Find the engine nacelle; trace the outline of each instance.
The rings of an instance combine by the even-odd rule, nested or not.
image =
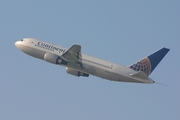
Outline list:
[[[67,62],[63,60],[58,56],[52,53],[46,53],[44,56],[44,60],[53,64],[65,64],[66,66]]]
[[[66,72],[72,75],[80,77],[79,76],[89,77],[89,74],[78,71],[72,68],[66,67]]]

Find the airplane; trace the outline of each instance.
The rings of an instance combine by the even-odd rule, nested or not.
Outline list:
[[[85,54],[81,53],[81,46],[76,44],[75,44],[71,47],[68,49],[52,44],[39,40],[32,38],[25,38],[15,42],[15,46],[23,52],[27,54],[36,58],[41,59],[53,64],[60,65],[66,67],[66,72],[72,75],[77,76],[89,77],[89,75],[100,77],[100,78],[112,81],[124,82],[143,83],[150,84],[155,83],[155,81],[149,77],[149,76],[164,57],[169,51],[170,49],[164,47],[159,50],[156,52],[148,56],[129,66],[124,66],[108,61],[101,59]]]

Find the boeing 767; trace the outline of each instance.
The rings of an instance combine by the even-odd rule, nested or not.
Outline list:
[[[93,75],[101,78],[113,81],[127,82],[142,83],[146,83],[150,84],[154,83],[154,79],[153,81],[149,76],[164,57],[168,52],[170,49],[166,48],[162,48],[156,52],[144,58],[136,63],[129,66],[124,66],[108,61],[101,59],[85,54],[81,53],[81,46],[76,44],[74,45],[68,49],[58,46],[32,38],[25,38],[16,42],[15,41],[15,46],[23,52],[29,55],[46,61],[53,64],[60,65],[66,67],[66,72],[72,75],[77,76],[81,76],[88,77],[89,75]]]

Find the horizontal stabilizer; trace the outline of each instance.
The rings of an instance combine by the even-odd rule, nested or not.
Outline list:
[[[142,79],[148,79],[147,75],[142,71],[138,71],[138,72],[131,74],[130,75],[130,76]]]

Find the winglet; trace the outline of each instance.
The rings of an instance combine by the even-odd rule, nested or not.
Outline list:
[[[130,68],[136,71],[141,71],[145,72],[147,76],[149,76],[160,62],[169,51],[171,49],[165,48],[163,48],[161,49],[156,52],[152,54],[147,57],[146,57],[134,64],[130,66]]]

